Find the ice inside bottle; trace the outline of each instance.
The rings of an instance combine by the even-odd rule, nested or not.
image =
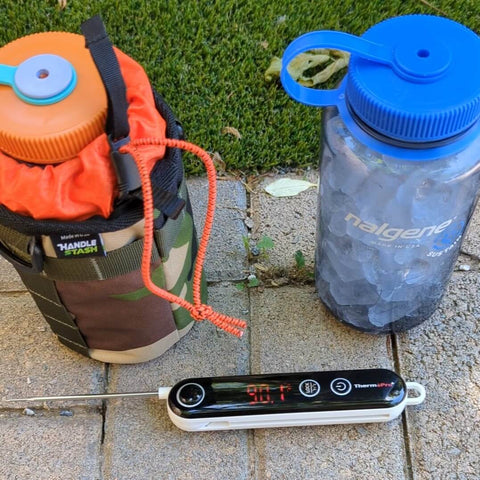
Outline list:
[[[461,25],[443,18],[419,15],[393,18],[374,26],[361,37],[335,32],[313,32],[297,39],[285,50],[281,80],[290,95],[303,103],[326,107],[323,116],[323,133],[317,225],[316,285],[319,296],[336,317],[348,324],[366,332],[381,333],[406,330],[423,322],[435,311],[444,293],[460,250],[461,242],[475,205],[480,182],[480,141],[479,137],[480,95],[480,41],[477,35]],[[286,68],[291,59],[303,51],[323,46],[352,51],[348,74],[337,90],[313,90],[294,83]]]

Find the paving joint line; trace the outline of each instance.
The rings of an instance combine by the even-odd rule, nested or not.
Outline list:
[[[476,262],[480,262],[480,256],[473,253],[471,253],[461,249],[460,251],[460,255],[462,255],[471,259],[475,261]],[[458,260],[460,260],[459,258]],[[458,271],[457,269],[456,271]]]
[[[414,480],[413,467],[413,461],[408,422],[407,413],[405,409],[402,413],[401,417],[403,440],[406,460],[405,469],[406,478],[409,480]],[[394,365],[394,369],[400,374],[402,373],[400,353],[398,339],[395,333],[391,333],[390,337],[392,349],[392,354]]]
[[[259,457],[258,459],[256,444],[257,434],[256,430],[251,430],[247,432],[247,449],[249,474],[254,479],[259,479],[259,472],[263,469],[258,465]],[[252,317],[251,294],[251,290],[247,287],[246,292],[248,311],[248,323],[245,340],[248,346],[248,364],[247,366],[249,374],[252,374]],[[246,202],[245,216],[252,218],[251,205],[251,192],[243,185],[245,190]],[[249,259],[249,252],[245,250],[248,271],[246,275],[247,277],[251,262]],[[251,232],[247,226],[247,234]]]
[[[3,296],[17,296],[25,294],[29,294],[28,290],[24,289],[26,290],[1,290],[0,293]]]
[[[98,480],[103,480],[105,477],[106,461],[105,452],[106,430],[107,406],[107,400],[103,399],[101,403],[100,412],[102,416],[101,434],[100,438],[99,453]],[[105,362],[104,367],[104,391],[108,391],[109,382],[110,364]]]
[[[104,441],[105,443],[106,429],[106,424],[107,404],[107,400],[105,399],[103,400],[102,401],[101,411],[102,417],[102,423],[101,444],[103,447]],[[104,387],[105,391],[108,391],[109,382],[110,364],[106,362],[105,366],[104,375]]]

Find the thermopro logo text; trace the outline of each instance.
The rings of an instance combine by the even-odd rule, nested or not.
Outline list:
[[[393,387],[393,382],[379,382],[381,383],[361,384],[354,384],[354,387],[358,389],[371,388],[382,388]]]

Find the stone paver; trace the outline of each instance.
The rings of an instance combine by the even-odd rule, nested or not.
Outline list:
[[[444,479],[478,479],[480,470],[480,457],[478,451],[480,443],[480,302],[478,298],[480,283],[478,271],[454,272],[446,295],[440,307],[428,321],[416,329],[399,336],[399,348],[402,370],[414,379],[425,385],[427,392],[425,403],[408,413],[409,442],[412,450],[413,472],[416,480]]]
[[[19,276],[12,265],[0,255],[0,291],[25,291],[26,289],[21,281]]]
[[[105,446],[105,479],[115,479],[143,480],[148,478],[177,479],[244,479],[249,468],[248,443],[249,433],[244,431],[189,433],[176,428],[169,419],[164,402],[156,399],[146,400],[126,400],[112,401],[107,407]],[[143,365],[112,366],[110,374],[110,388],[119,391],[152,391],[158,387],[171,385],[185,378],[202,376],[248,374],[248,337],[240,339],[216,330],[213,326],[205,322],[197,326],[173,348],[160,358]],[[245,318],[248,312],[247,293],[238,291],[232,284],[214,286],[209,288],[210,301],[213,307],[231,315]],[[129,468],[135,464],[134,472]]]
[[[244,279],[248,273],[247,258],[243,239],[247,234],[247,228],[245,224],[247,203],[245,190],[241,182],[230,180],[219,180],[217,184],[216,211],[205,264],[206,279],[210,281],[235,280]],[[202,234],[208,195],[208,182],[206,178],[192,178],[187,183],[190,195],[194,199],[192,206],[198,237]]]
[[[2,450],[0,465],[0,479],[5,480],[94,480],[100,478],[101,460],[102,417],[101,413],[76,411],[73,416],[61,416],[60,411],[40,412],[33,416],[27,417],[18,412],[0,412],[0,442]]]
[[[473,255],[478,259],[480,259],[480,240],[479,236],[480,228],[480,208],[476,208],[469,224],[468,230],[465,236],[464,240],[462,244],[462,251],[469,255]]]
[[[342,325],[328,313],[316,296],[312,288],[284,287],[277,289],[269,289],[251,294],[252,336],[252,370],[259,373],[293,371],[336,370],[358,368],[393,368],[393,359],[388,337],[377,337],[359,333]],[[342,425],[283,429],[256,430],[254,439],[255,443],[257,478],[289,479],[294,478],[344,479],[367,480],[378,478],[378,472],[382,471],[382,478],[396,480],[408,479],[404,471],[406,459],[401,418],[385,424]]]
[[[29,293],[0,293],[0,350],[2,355],[0,375],[0,408],[19,408],[40,406],[41,402],[31,402],[27,405],[7,403],[2,399],[37,396],[46,396],[79,393],[97,393],[103,390],[105,381],[104,372],[105,367],[102,363],[93,361],[74,352],[62,345],[56,338],[39,312]]]
[[[267,251],[268,257],[261,260],[274,266],[287,268],[295,265],[295,252],[299,250],[303,253],[307,265],[313,265],[315,242],[315,230],[317,210],[317,188],[313,187],[293,197],[273,197],[264,191],[264,187],[279,177],[268,178],[261,182],[251,195],[251,207],[254,224],[252,231],[252,240],[257,241],[265,235],[274,241],[274,248]],[[315,172],[311,172],[306,179],[313,183],[317,183],[318,177]],[[302,179],[306,178],[288,174],[288,178]]]
[[[316,188],[286,199],[267,196],[262,187],[275,178],[270,176],[250,196],[250,221],[244,185],[234,180],[220,181],[215,225],[206,265],[211,303],[217,311],[249,320],[249,329],[241,340],[218,330],[209,323],[195,325],[191,332],[161,357],[141,365],[107,366],[74,353],[57,341],[8,262],[0,258],[0,440],[2,444],[0,478],[8,480],[50,479],[115,480],[201,478],[256,480],[311,479],[472,480],[479,478],[480,413],[480,261],[480,213],[476,210],[447,293],[438,311],[424,325],[396,337],[364,335],[341,324],[326,311],[311,285],[237,290],[236,285],[248,272],[244,240],[250,227],[253,241],[268,235],[275,245],[261,261],[268,265],[288,268],[295,265],[294,254],[299,249],[312,266],[315,244]],[[404,415],[390,423],[221,432],[186,433],[171,424],[164,403],[155,399],[120,399],[108,401],[14,404],[3,402],[9,397],[92,392],[149,391],[191,376],[362,368],[394,368],[408,381],[422,382],[428,391],[424,405],[409,407]],[[205,178],[188,180],[197,227],[200,233],[205,212],[207,182]],[[33,417],[22,414],[26,406],[36,411]],[[64,408],[73,413],[73,417],[59,416]],[[312,171],[308,180],[316,181]],[[459,268],[469,264],[470,271]]]

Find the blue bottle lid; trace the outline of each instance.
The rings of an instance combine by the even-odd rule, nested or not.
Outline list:
[[[372,27],[360,37],[340,32],[326,31],[311,32],[300,37],[290,44],[285,51],[282,62],[281,81],[288,94],[297,100],[308,105],[322,106],[337,105],[341,111],[348,109],[370,129],[397,141],[422,144],[448,139],[468,130],[480,117],[480,38],[473,32],[459,23],[440,17],[421,15],[409,15],[389,19]],[[316,48],[332,48],[352,52],[348,72],[340,88],[335,90],[318,90],[301,86],[295,82],[289,74],[286,67],[298,54]]]

